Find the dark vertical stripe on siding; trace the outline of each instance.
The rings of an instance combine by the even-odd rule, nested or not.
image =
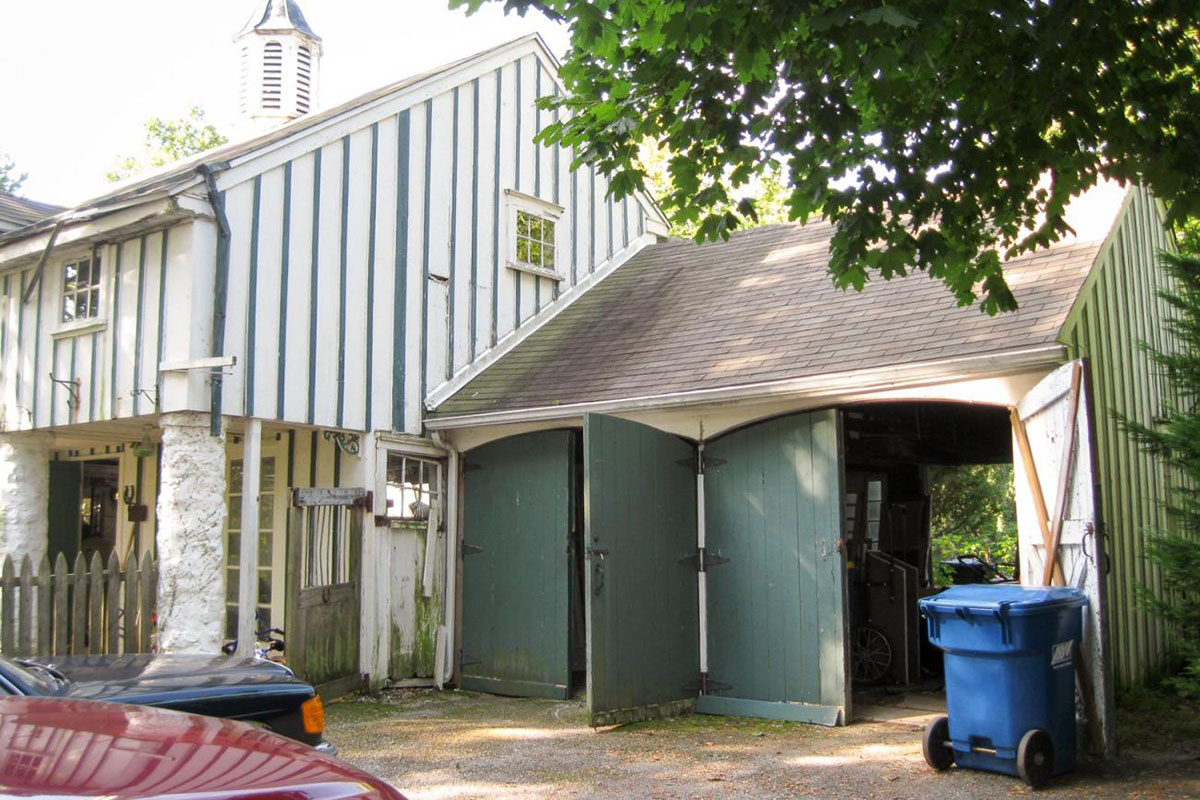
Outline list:
[[[347,303],[348,247],[348,223],[350,168],[350,138],[348,134],[342,138],[342,156],[340,234],[339,269],[338,356],[336,425],[342,428],[344,417],[346,325]]]
[[[246,341],[245,348],[245,383],[244,387],[245,405],[245,416],[249,417],[254,416],[256,366],[258,254],[259,248],[262,175],[255,175],[253,185],[248,286]]]
[[[340,487],[341,483],[341,452],[340,448],[334,447],[333,450],[333,479],[332,483],[334,487]]]
[[[295,448],[296,430],[289,428],[287,434],[287,456],[286,479],[286,488],[289,490],[295,486]]]
[[[161,393],[161,375],[158,370],[159,366],[163,359],[165,343],[165,293],[167,281],[167,273],[169,246],[169,229],[163,229],[160,251],[160,261],[157,318],[157,332],[156,355],[154,367],[155,371],[155,385],[158,390],[158,397]],[[161,406],[161,397],[158,402]]]
[[[397,180],[395,249],[394,256],[394,296],[392,372],[392,430],[401,431],[405,429],[404,406],[406,383],[406,333],[409,191],[410,111],[406,109],[400,112],[397,118]]]
[[[477,308],[479,225],[479,162],[481,122],[479,117],[480,99],[480,82],[478,77],[472,81],[473,93],[472,174],[471,203],[471,268],[469,290],[469,321],[468,325],[469,345],[469,360],[473,363],[477,350]]]
[[[287,343],[286,339],[289,301],[289,283],[291,207],[292,162],[288,161],[284,166],[283,204],[282,209],[282,233],[279,304],[278,350],[276,382],[276,419],[284,419],[285,402]]]
[[[309,355],[308,376],[307,423],[313,423],[315,417],[316,355],[317,328],[319,305],[318,285],[319,271],[320,208],[321,172],[322,150],[319,148],[314,151],[312,220],[310,266],[309,325]]]
[[[430,271],[429,266],[431,199],[432,137],[433,104],[431,99],[425,102],[424,180],[423,187],[422,285],[421,325],[420,334],[420,368],[418,398],[422,419],[426,391],[428,358],[427,349],[428,345],[429,303],[429,294],[428,287]]]
[[[629,243],[629,222],[628,195],[622,199],[622,248],[627,247]]]
[[[638,224],[637,231],[639,237],[645,234],[645,217],[644,210],[640,202],[637,204],[638,218]]]
[[[496,73],[496,93],[494,159],[493,247],[493,273],[491,295],[490,346],[495,347],[498,337],[498,318],[499,288],[502,257],[500,247],[500,214],[501,192],[500,175],[502,112],[502,68],[497,68]]]
[[[57,382],[51,381],[50,385],[51,395],[50,403],[49,424],[52,428],[56,423],[56,410],[58,386]],[[57,369],[58,350],[60,341],[56,339],[51,342],[52,351],[51,358],[51,374]]]
[[[552,200],[556,205],[560,205],[560,179],[561,157],[561,147],[555,143],[553,150]],[[552,296],[554,300],[558,299],[560,288],[559,281],[552,281]],[[556,236],[555,249],[556,256],[561,255],[560,237]],[[554,116],[554,122],[558,123],[560,119],[560,110],[555,107]],[[553,84],[553,97],[558,98],[558,89],[557,84]],[[561,260],[556,257],[555,269],[561,271]],[[572,237],[572,247],[574,242]]]
[[[372,395],[374,339],[374,315],[375,265],[377,226],[376,216],[378,205],[377,193],[378,184],[379,126],[377,122],[371,126],[371,160],[369,217],[367,267],[367,284],[366,307],[367,312],[366,341],[364,364],[365,371],[364,384],[364,429],[368,431],[372,430]]]
[[[119,358],[119,333],[121,270],[123,257],[124,243],[120,242],[115,245],[115,262],[113,272],[113,312],[111,329],[112,333],[110,350],[111,360],[110,366],[111,370],[110,401],[108,418],[113,419],[117,417],[116,405],[117,395],[117,369]]]
[[[96,387],[98,380],[97,365],[98,333],[94,332],[91,335],[90,370],[89,387],[89,421],[96,421]]]
[[[74,384],[76,377],[77,364],[78,344],[79,337],[74,335],[71,339],[71,343],[69,367],[69,380]],[[70,408],[68,421],[73,423],[79,421],[79,406],[81,398],[76,395],[69,402],[74,404],[73,414],[70,414]]]
[[[449,267],[447,329],[447,343],[445,363],[444,378],[448,379],[453,373],[453,363],[456,303],[457,218],[458,210],[459,135],[460,87],[455,86],[452,93],[452,148],[450,189],[451,195],[449,242]]]
[[[37,427],[38,419],[37,415],[41,368],[40,367],[40,346],[42,327],[42,298],[45,281],[40,279],[38,283],[34,333],[34,352],[32,385],[33,389],[32,406],[32,418],[33,426]]]
[[[534,195],[541,198],[541,147],[536,138],[541,131],[541,109],[537,104],[541,97],[542,71],[539,63],[535,63],[536,70],[535,77],[534,122],[534,138],[533,142],[534,162]]]
[[[614,253],[614,203],[613,199],[608,192],[608,185],[606,180],[604,202],[606,214],[607,226],[607,259],[611,260]]]
[[[319,440],[317,431],[313,430],[311,433],[309,467],[309,485],[314,488],[317,484],[317,467]]]
[[[137,416],[140,412],[140,404],[141,372],[142,353],[144,336],[144,286],[147,238],[144,234],[139,241],[139,251],[135,315],[135,333],[133,375],[132,415]]]

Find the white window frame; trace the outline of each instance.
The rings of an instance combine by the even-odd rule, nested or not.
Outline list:
[[[506,199],[506,231],[507,265],[509,269],[557,281],[563,281],[567,277],[557,269],[561,263],[559,256],[562,252],[561,237],[558,224],[565,210],[563,207],[537,197],[509,189],[505,191]],[[551,269],[522,261],[517,258],[517,224],[518,212],[529,214],[555,225],[554,249],[555,255],[555,268]]]
[[[107,323],[106,312],[108,272],[105,268],[105,253],[99,250],[93,252],[89,250],[73,254],[58,261],[56,271],[56,309],[58,326],[51,332],[51,336],[71,335],[89,332],[104,328]],[[89,271],[93,262],[99,262],[101,271],[100,280],[89,283],[87,292],[96,291],[96,300],[91,315],[67,320],[63,319],[65,299],[82,293],[77,289],[71,293],[67,291],[65,285],[66,270],[69,266],[76,265],[84,261],[89,262]]]

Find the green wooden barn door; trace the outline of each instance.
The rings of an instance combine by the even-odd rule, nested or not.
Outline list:
[[[568,557],[574,437],[572,431],[546,431],[506,438],[472,450],[465,457],[463,556],[462,688],[518,696],[565,698],[569,693],[568,630]]]
[[[693,447],[679,438],[640,424],[602,415],[588,414],[584,422],[586,574],[585,580],[588,638],[588,702],[591,725],[616,724],[677,714],[693,706],[698,676],[698,613],[696,569],[690,558],[696,554],[696,503]]]
[[[844,573],[841,550],[839,428],[836,410],[789,416],[754,425],[707,443],[705,451],[705,497],[708,550],[712,556],[729,559],[707,570],[708,666],[710,690],[698,703],[698,711],[838,724],[844,721],[847,704]]]

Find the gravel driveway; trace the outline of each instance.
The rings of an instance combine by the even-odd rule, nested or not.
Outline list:
[[[934,774],[921,759],[919,729],[892,723],[862,723],[835,729],[799,724],[694,715],[677,719],[595,730],[587,727],[583,702],[501,698],[470,693],[398,690],[329,706],[327,737],[339,746],[343,758],[393,783],[412,799],[485,798],[601,797],[610,798],[909,798],[925,800],[1034,794],[1021,781],[1004,776],[959,769]],[[1200,798],[1200,747],[1191,741],[1164,753],[1140,753],[1129,748],[1117,764],[1088,763],[1037,793],[1039,797],[1134,798]]]

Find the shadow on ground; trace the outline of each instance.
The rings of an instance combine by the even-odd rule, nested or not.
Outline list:
[[[959,769],[938,775],[927,768],[920,753],[920,731],[908,725],[866,722],[835,729],[792,723],[692,715],[677,719],[594,730],[588,727],[582,702],[502,698],[471,693],[397,689],[375,697],[354,699],[329,706],[327,737],[338,744],[343,758],[388,780],[415,800],[462,798],[602,797],[609,798],[911,798],[919,800],[1034,794],[1015,778]],[[1200,798],[1200,746],[1194,740],[1169,752],[1130,752],[1116,765],[1086,761],[1075,774],[1055,780],[1039,797],[1136,798]]]

